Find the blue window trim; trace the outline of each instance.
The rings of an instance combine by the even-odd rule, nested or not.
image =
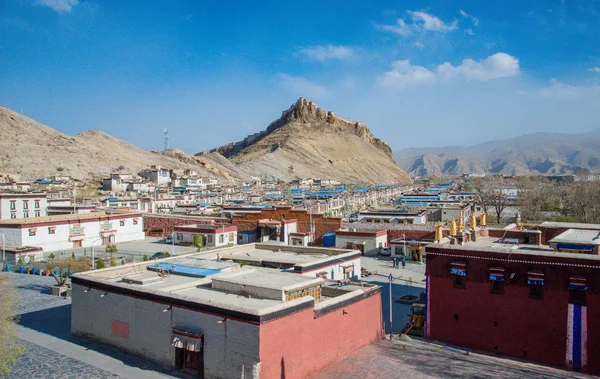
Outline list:
[[[544,286],[544,280],[528,280],[528,285],[537,285]]]
[[[504,281],[504,276],[500,276],[490,275],[489,278],[489,280],[494,281]]]
[[[466,276],[466,270],[462,269],[451,268],[450,271],[451,274],[461,276]]]

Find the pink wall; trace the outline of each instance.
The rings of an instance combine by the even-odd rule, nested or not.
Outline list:
[[[301,311],[293,315],[262,324],[260,330],[260,347],[261,377],[268,378],[284,378],[288,379],[303,378],[315,373],[325,367],[342,359],[347,355],[383,337],[381,299],[380,292],[374,295],[342,308],[338,309],[318,318],[314,318],[314,313],[312,309]]]

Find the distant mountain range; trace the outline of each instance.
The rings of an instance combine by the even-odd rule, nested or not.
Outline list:
[[[465,173],[519,175],[558,175],[571,174],[581,169],[586,169],[594,172],[600,170],[600,131],[578,134],[556,133],[535,133],[505,140],[491,141],[471,146],[452,146],[433,148],[407,148],[394,153],[394,158],[398,165],[412,176],[456,176]]]

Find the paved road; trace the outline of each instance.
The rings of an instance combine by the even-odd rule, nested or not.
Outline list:
[[[21,318],[17,331],[19,340],[25,347],[25,352],[12,368],[12,373],[2,378],[20,379],[29,378],[163,378],[172,376],[168,369],[145,359],[126,353],[114,348],[74,337],[70,333],[70,300],[49,295],[49,287],[56,283],[52,277],[36,276],[12,273],[11,277],[21,296],[19,311]]]
[[[388,277],[391,273],[393,278],[392,285],[392,317],[394,333],[400,333],[407,322],[408,322],[411,306],[395,302],[395,300],[404,295],[413,295],[418,296],[425,291],[425,266],[417,263],[407,263],[406,267],[394,268],[391,259],[384,257],[361,257],[361,265],[370,271],[376,271],[377,275],[362,278],[365,281],[382,286],[382,309],[386,334],[390,332],[389,315],[390,304],[389,297],[389,281]]]

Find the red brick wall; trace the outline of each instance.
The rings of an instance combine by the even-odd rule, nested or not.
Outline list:
[[[303,378],[315,373],[325,367],[342,359],[347,355],[383,337],[382,324],[381,295],[377,294],[343,308],[334,311],[318,318],[314,318],[314,313],[312,309],[301,311],[293,315],[269,322],[260,326],[260,347],[261,377],[266,378],[284,378],[288,379]],[[348,314],[343,314],[344,309]]]
[[[310,232],[310,216],[306,210],[292,210],[291,207],[275,207],[277,208],[261,210],[261,213],[250,213],[243,215],[236,215],[233,221],[233,225],[253,223],[256,224],[257,220],[268,218],[281,221],[284,216],[286,220],[291,219],[297,219],[297,232]],[[342,218],[332,218],[313,214],[312,218],[315,229],[315,244],[319,245],[322,244],[322,236],[327,233],[334,232],[342,227]]]
[[[173,232],[175,226],[178,226],[194,224],[209,224],[210,222],[205,219],[189,217],[163,216],[154,214],[156,215],[143,215],[144,231],[162,230],[164,235],[167,235]],[[216,223],[220,225],[222,223],[226,225],[231,225],[230,221],[226,219],[219,219]]]
[[[600,262],[571,258],[540,256],[515,253],[511,254],[511,263],[507,263],[505,254],[501,255],[483,251],[479,252],[427,247],[427,269],[429,292],[429,338],[461,346],[515,357],[557,366],[565,366],[568,306],[569,302],[568,279],[570,275],[584,275],[587,279],[588,345],[588,372],[600,373],[600,268],[564,266],[568,263],[599,267]],[[543,270],[545,277],[543,300],[529,299],[529,288],[527,284],[527,272],[533,269]],[[505,295],[490,294],[489,270],[490,266],[502,266],[506,269]],[[449,269],[452,261],[466,261],[467,279],[466,289],[453,289],[453,279]],[[454,257],[435,255],[435,252],[462,256]],[[512,272],[516,274],[513,279],[508,278]],[[492,260],[480,258],[497,258]],[[458,320],[453,319],[456,313]]]

